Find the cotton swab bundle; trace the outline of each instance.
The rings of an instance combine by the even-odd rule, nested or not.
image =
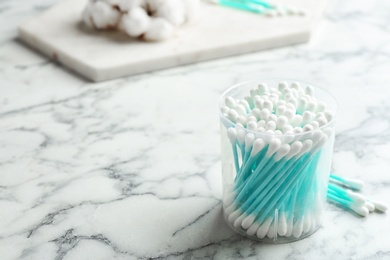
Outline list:
[[[326,195],[326,182],[323,178],[324,173],[319,165],[324,148],[327,144],[333,142],[334,133],[332,128],[329,124],[333,118],[333,113],[326,108],[325,104],[315,99],[313,88],[309,86],[303,89],[297,81],[290,84],[283,81],[278,84],[277,88],[269,88],[266,84],[262,83],[249,91],[249,95],[241,99],[236,99],[230,96],[226,97],[221,108],[222,115],[230,121],[224,121],[227,128],[227,134],[231,144],[235,171],[235,177],[224,197],[224,212],[227,220],[234,228],[247,235],[261,239],[270,239],[275,241],[279,237],[283,237],[288,240],[302,238],[315,231],[321,223],[322,219],[323,205]],[[352,202],[350,207],[355,207]]]
[[[330,179],[331,183],[328,184],[328,188],[327,195],[328,200],[342,207],[352,211],[361,216],[366,217],[368,213],[376,210],[382,212],[387,212],[388,207],[385,203],[368,199],[364,196],[360,194],[348,189],[344,189],[343,187],[351,188],[355,190],[361,190],[364,185],[363,181],[345,178],[338,176],[334,174],[330,174]],[[332,183],[340,185],[340,187]]]
[[[298,15],[302,16],[305,15],[305,11],[299,8],[287,6],[288,5],[275,4],[260,0],[208,0],[209,2],[233,8],[250,12],[264,15],[268,17],[281,16],[287,16]]]

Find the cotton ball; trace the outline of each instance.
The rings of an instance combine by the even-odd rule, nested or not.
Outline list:
[[[164,3],[164,0],[145,0],[147,13],[152,16],[156,13],[162,3]]]
[[[158,18],[153,18],[150,20],[149,27],[147,31],[143,36],[145,40],[152,41],[164,40],[172,36],[174,32],[174,28],[172,24],[171,24],[165,20],[157,17]]]
[[[150,19],[144,9],[137,7],[139,8],[134,8],[129,11],[128,14],[123,15],[123,16],[121,20],[121,26],[123,29],[129,36],[134,37],[138,37],[145,33],[149,29]]]
[[[121,16],[120,12],[116,9],[115,9],[110,5],[104,2],[96,2],[91,4],[90,4],[89,8],[92,21],[93,25],[98,29],[111,29],[116,27],[119,21]]]
[[[178,26],[182,25],[185,21],[185,10],[183,4],[181,0],[165,0],[158,8],[156,14],[156,16],[163,18],[172,24],[176,26]]]

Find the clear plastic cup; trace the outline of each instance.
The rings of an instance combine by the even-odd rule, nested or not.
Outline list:
[[[323,221],[325,204],[333,150],[334,138],[334,117],[330,121],[314,130],[302,133],[281,134],[277,135],[240,127],[221,112],[220,116],[221,136],[221,156],[223,180],[223,212],[226,221],[231,228],[242,235],[258,240],[271,243],[284,243],[299,240],[312,234],[320,227]],[[259,83],[265,83],[270,87],[277,87],[279,82],[287,80],[289,87],[292,82],[299,82],[301,86],[311,85],[314,90],[314,98],[325,103],[330,111],[335,115],[337,108],[337,103],[334,97],[326,91],[313,84],[296,80],[274,79],[245,82],[238,84],[225,91],[220,98],[220,109],[225,103],[225,97],[230,96],[236,99],[242,99],[249,94],[251,89],[257,87]],[[283,156],[282,146],[290,148],[289,153]],[[279,147],[276,151],[272,154],[273,147]],[[244,142],[248,136],[248,145]],[[257,154],[256,152],[259,148],[263,147]]]

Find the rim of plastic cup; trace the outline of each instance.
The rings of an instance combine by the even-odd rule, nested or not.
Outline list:
[[[332,94],[324,88],[317,85],[318,84],[313,84],[309,82],[296,79],[292,79],[284,78],[285,79],[277,78],[263,78],[260,80],[250,80],[238,83],[225,90],[220,96],[219,99],[218,106],[220,118],[225,120],[229,122],[232,126],[236,126],[236,123],[233,122],[227,117],[222,113],[221,108],[224,104],[224,98],[227,97],[227,93],[228,93],[234,89],[236,89],[243,85],[254,83],[261,84],[259,83],[270,81],[275,81],[279,82],[283,81],[296,82],[307,85],[312,86],[314,90],[318,89],[329,95],[330,98],[333,99],[335,106],[334,110],[330,110],[333,114],[332,120],[328,122],[324,125],[318,128],[308,131],[300,133],[286,134],[287,133],[277,134],[273,133],[261,132],[256,130],[252,130],[245,128],[248,133],[252,133],[257,135],[272,136],[301,136],[305,135],[310,134],[319,130],[322,130],[332,125],[336,119],[338,107],[338,102],[334,95]]]

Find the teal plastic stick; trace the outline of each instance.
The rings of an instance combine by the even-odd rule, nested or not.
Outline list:
[[[238,156],[236,144],[235,142],[234,144],[232,144],[233,153],[234,161],[236,172],[236,179],[239,172],[239,167]]]

